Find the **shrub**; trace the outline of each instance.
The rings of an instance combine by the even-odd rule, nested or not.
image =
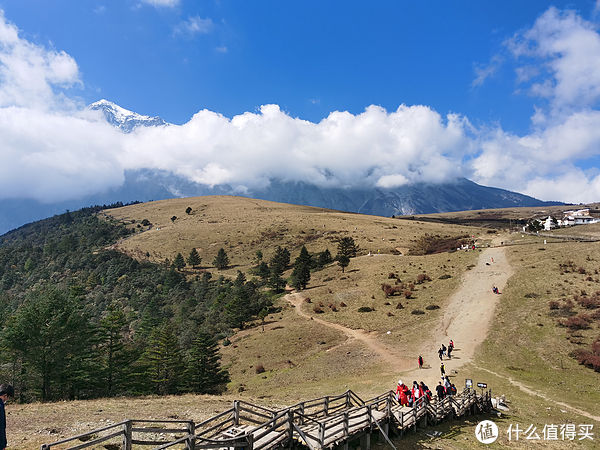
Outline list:
[[[346,307],[347,305],[343,302],[341,302],[340,305],[340,307]]]
[[[444,280],[442,279],[447,279],[451,278],[451,275],[447,274],[444,274],[440,276],[439,279]]]
[[[595,309],[600,308],[600,300],[596,297],[579,297],[578,299],[578,303],[583,307],[587,309]]]
[[[427,281],[431,281],[431,279],[426,273],[422,273],[417,275],[417,279],[416,282],[417,284],[421,284]]]
[[[366,306],[362,306],[358,308],[358,312],[370,312],[374,311],[374,309],[370,307]]]
[[[586,274],[586,272],[585,268],[581,267],[580,266],[577,270],[579,274]]]
[[[317,314],[319,314],[324,313],[323,309],[317,305],[316,304],[313,308],[313,312]]]
[[[393,279],[397,277],[398,276],[394,273],[392,272],[388,274],[388,279]]]
[[[421,315],[425,314],[425,312],[421,310],[417,309],[411,311],[411,314],[417,315]]]
[[[403,294],[406,299],[408,299],[412,298],[412,291],[410,290],[404,290]]]
[[[433,305],[429,305],[424,309],[429,310],[435,310],[440,309],[440,306],[435,304],[431,304]]]
[[[395,315],[393,313],[389,312],[387,314],[388,317],[392,317]]]
[[[550,310],[558,310],[560,306],[559,302],[555,301],[551,301],[550,300],[549,305]]]
[[[539,296],[539,294],[535,293],[528,293],[523,296],[526,298],[538,298]]]
[[[310,298],[311,297],[306,297],[304,301],[307,303],[311,303],[312,302]]]
[[[255,370],[256,374],[260,374],[265,372],[265,369],[263,365],[261,364],[259,364],[255,366]]]
[[[590,329],[590,320],[587,316],[583,315],[576,315],[578,316],[571,317],[563,321],[561,324],[571,330],[575,330]]]
[[[403,309],[404,307],[401,302],[398,302],[397,307],[396,305],[396,309]]]

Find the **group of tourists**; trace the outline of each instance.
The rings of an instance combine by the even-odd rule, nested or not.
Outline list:
[[[396,390],[396,399],[401,405],[411,407],[415,405],[420,406],[427,400],[428,402],[432,400],[433,394],[427,385],[422,380],[421,382],[413,381],[412,387],[408,387],[402,380],[399,380]],[[450,381],[448,376],[443,376],[436,389],[438,400],[442,400],[448,396],[452,396],[457,394],[457,387]]]
[[[450,358],[451,360],[451,355],[454,348],[454,344],[452,338],[449,343],[448,347],[446,347],[443,343],[441,346],[438,351],[438,354],[440,361],[443,361],[443,357],[447,356],[449,360]]]
[[[396,391],[396,397],[399,403],[403,406],[407,406],[411,407],[414,405],[422,405],[426,398],[429,402],[432,398],[432,394],[428,386],[422,381],[421,382],[413,381],[412,387],[410,388],[399,379]]]
[[[436,386],[436,393],[439,401],[448,396],[452,396],[457,394],[457,389],[455,385],[451,383],[448,376],[442,376],[442,381],[438,382],[438,386]]]

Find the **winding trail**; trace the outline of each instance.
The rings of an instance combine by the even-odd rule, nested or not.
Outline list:
[[[348,338],[360,341],[374,353],[383,359],[393,373],[415,372],[417,354],[423,354],[426,369],[418,370],[420,379],[435,385],[439,377],[439,367],[437,363],[437,351],[442,343],[448,344],[450,337],[455,341],[456,348],[455,353],[456,359],[445,361],[447,374],[471,361],[477,347],[485,338],[494,315],[495,306],[502,296],[491,293],[492,286],[496,286],[502,291],[508,279],[512,274],[512,270],[506,258],[502,247],[493,247],[482,250],[477,263],[473,269],[465,273],[459,287],[451,296],[445,307],[445,311],[440,326],[433,330],[428,340],[419,347],[416,355],[400,355],[396,350],[385,345],[377,339],[377,333],[369,333],[364,330],[353,329],[312,316],[302,310],[304,296],[300,293],[286,294],[285,299],[294,306],[297,314],[304,318],[344,333]]]
[[[511,378],[511,377],[502,375],[485,368],[475,365],[477,369],[487,372],[498,377],[506,380],[512,385],[516,386],[522,391],[530,395],[539,397],[543,399],[548,402],[553,403],[560,406],[570,410],[580,415],[600,423],[600,416],[597,416],[580,409],[559,401],[555,400],[548,396],[542,393],[536,391],[528,387],[522,383]]]
[[[423,369],[416,368],[416,355],[400,355],[396,350],[385,345],[377,339],[377,333],[369,333],[364,330],[353,329],[312,316],[302,310],[304,295],[300,293],[289,294],[284,297],[292,305],[299,316],[344,333],[348,338],[360,341],[374,353],[386,361],[392,373],[413,379],[422,380],[430,386],[436,386],[440,378],[439,361],[437,351],[443,342],[446,346],[450,339],[454,340],[456,348],[452,360],[444,359],[446,374],[456,374],[462,366],[472,361],[478,347],[486,338],[494,316],[495,309],[502,296],[492,293],[492,286],[497,286],[501,293],[513,272],[502,246],[483,249],[475,267],[465,273],[459,287],[451,296],[446,304],[444,314],[438,327],[431,332],[429,339],[417,348],[426,361]],[[504,379],[527,394],[538,397],[600,423],[600,417],[562,402],[553,399],[542,393],[538,392],[511,378],[482,367],[474,367]],[[495,245],[503,239],[500,235],[495,241]]]
[[[415,365],[414,361],[400,356],[394,353],[386,346],[377,340],[376,333],[370,333],[361,329],[352,329],[336,323],[329,322],[320,318],[311,316],[302,310],[302,305],[305,297],[299,293],[292,293],[285,296],[286,300],[295,307],[295,310],[298,315],[309,320],[313,320],[318,323],[325,326],[339,331],[343,333],[350,339],[355,339],[361,342],[376,354],[383,358],[390,364],[394,371],[404,371]],[[328,350],[330,351],[338,346]]]

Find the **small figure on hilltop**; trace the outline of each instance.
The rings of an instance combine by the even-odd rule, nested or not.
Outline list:
[[[423,357],[420,355],[419,354],[418,361],[419,369],[422,369],[423,365]]]
[[[448,376],[446,375],[441,377],[444,383],[444,388],[447,395],[451,395],[451,383]]]
[[[448,359],[451,359],[451,354],[453,350],[453,346],[448,346],[447,352],[448,356]]]
[[[443,356],[446,356],[446,353],[447,349],[445,345],[443,343],[441,347]]]
[[[6,426],[5,404],[8,398],[14,396],[14,388],[9,384],[1,384],[0,387],[0,449],[3,450],[7,447]]]
[[[445,375],[445,367],[443,361],[440,366],[440,368],[441,376],[444,377]]]
[[[449,346],[450,347],[453,349],[454,349],[454,343],[452,339],[450,339]]]
[[[501,292],[499,290],[496,286],[493,286],[492,290],[494,294],[501,294]]]
[[[443,351],[441,347],[438,351],[438,353],[440,361],[444,360],[443,359]]]

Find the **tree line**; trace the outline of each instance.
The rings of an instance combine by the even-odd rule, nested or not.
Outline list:
[[[16,386],[21,401],[71,399],[118,395],[159,394],[190,392],[219,392],[225,387],[229,374],[220,366],[217,340],[225,338],[232,328],[242,326],[261,312],[271,309],[271,298],[254,281],[247,281],[241,272],[235,280],[203,274],[189,279],[172,267],[136,260],[106,247],[131,233],[124,225],[100,219],[95,215],[97,208],[87,208],[34,223],[4,235],[0,243],[0,375]]]

